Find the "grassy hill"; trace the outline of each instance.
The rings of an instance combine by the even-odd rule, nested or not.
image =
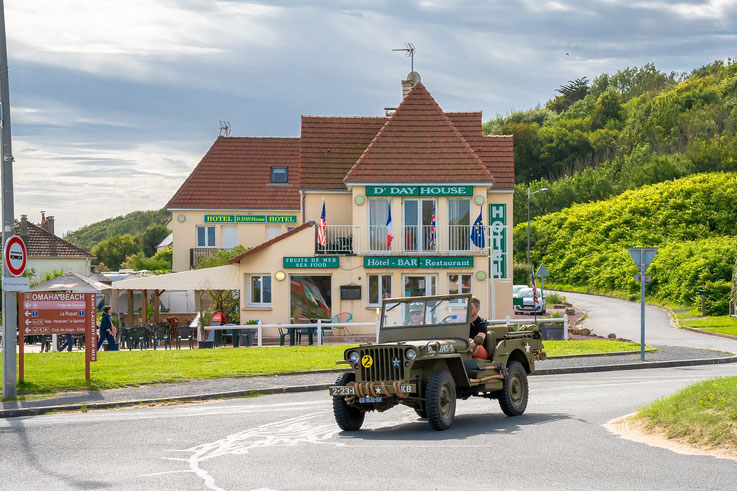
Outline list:
[[[547,187],[550,191],[533,196],[530,205],[532,217],[555,212],[575,204],[604,199],[638,187],[702,172],[737,171],[737,60],[718,61],[684,74],[662,73],[650,63],[641,68],[627,68],[612,75],[602,74],[589,83],[586,79],[579,79],[557,89],[560,95],[547,103],[545,108],[517,112],[484,123],[485,134],[514,134],[515,166],[518,186],[515,192],[515,224],[526,220],[527,189]]]
[[[705,287],[707,292],[707,309],[711,314],[726,314],[732,283],[732,274],[737,252],[737,172],[700,174],[631,190],[609,199],[593,203],[581,204],[535,219],[531,224],[532,259],[534,263],[544,262],[551,274],[550,282],[628,293],[637,296],[640,286],[631,277],[638,272],[627,251],[627,247],[658,247],[659,251],[648,272],[654,276],[647,288],[649,294],[683,304],[695,304],[698,288]],[[526,253],[526,224],[522,223],[515,228],[515,255],[521,260]]]
[[[67,233],[64,238],[74,244],[86,250],[91,251],[94,246],[103,240],[118,235],[123,235],[127,234],[134,235],[138,233],[143,232],[151,225],[157,224],[162,225],[171,218],[171,213],[164,208],[159,210],[139,211],[132,212],[125,215],[107,219],[85,226],[77,230]]]

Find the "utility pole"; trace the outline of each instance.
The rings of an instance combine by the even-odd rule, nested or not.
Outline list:
[[[2,131],[1,136],[2,142],[0,155],[2,159],[0,176],[2,188],[2,240],[3,244],[14,235],[15,224],[14,219],[13,170],[13,162],[11,138],[10,102],[9,91],[8,64],[4,10],[4,1],[0,0],[0,89],[1,119]],[[17,293],[3,289],[2,311],[3,331],[3,370],[2,395],[6,398],[14,398],[17,394],[16,349],[17,307]],[[5,261],[3,261],[3,279],[11,276]]]

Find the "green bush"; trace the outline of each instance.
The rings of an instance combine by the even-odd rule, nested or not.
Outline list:
[[[518,285],[523,285],[521,284],[529,285],[531,280],[531,271],[529,263],[518,262],[514,262],[513,271],[513,284]]]
[[[654,279],[647,287],[648,294],[686,305],[695,305],[698,300],[697,289],[704,287],[707,295],[707,314],[712,315],[726,314],[737,249],[737,173],[713,173],[696,175],[670,182],[647,186],[604,201],[580,205],[535,219],[532,224],[532,261],[536,264],[545,262],[555,283],[590,287],[604,291],[618,291],[636,298],[640,285],[632,278],[638,271],[627,251],[628,247],[658,247],[659,251],[648,271]],[[515,257],[526,257],[526,249],[515,240]],[[526,223],[515,227],[515,235],[526,235]]]

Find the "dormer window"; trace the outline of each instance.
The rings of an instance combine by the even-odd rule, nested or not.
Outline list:
[[[271,167],[271,175],[270,182],[278,184],[288,184],[288,167],[279,167],[273,166],[275,167]]]

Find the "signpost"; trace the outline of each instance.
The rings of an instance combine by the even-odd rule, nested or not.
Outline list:
[[[636,281],[640,281],[641,305],[641,360],[645,361],[645,354],[644,350],[645,342],[645,283],[652,279],[645,273],[657,252],[657,248],[629,248],[628,250],[639,269],[640,273],[635,276]]]
[[[549,277],[549,273],[544,263],[541,263],[536,275],[538,277],[541,279],[541,288],[542,296],[544,299],[544,279],[545,277]]]
[[[19,364],[19,380],[24,381],[24,337],[30,335],[74,334],[85,333],[85,372],[86,380],[90,380],[90,363],[97,360],[95,331],[96,321],[96,293],[62,293],[40,292],[26,292],[19,294],[20,341]]]

